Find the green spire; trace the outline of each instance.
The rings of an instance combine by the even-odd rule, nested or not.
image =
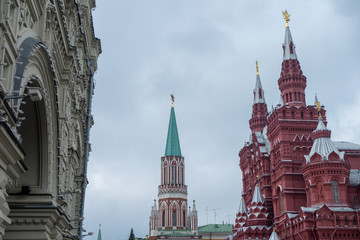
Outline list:
[[[168,130],[167,140],[165,152],[165,156],[180,156],[181,158],[181,153],[179,140],[177,127],[174,108],[172,105],[171,109],[169,125]]]
[[[102,240],[101,233],[101,223],[99,226],[99,230],[97,240]]]

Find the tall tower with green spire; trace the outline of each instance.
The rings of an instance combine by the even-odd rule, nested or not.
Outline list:
[[[189,221],[187,207],[187,185],[185,185],[185,167],[184,158],[181,153],[179,137],[176,120],[174,106],[174,95],[171,94],[172,103],[171,107],[167,138],[166,142],[165,153],[161,160],[161,183],[158,188],[158,209],[155,202],[152,208],[149,224],[149,229],[150,239],[156,239],[159,234],[159,231],[164,231],[183,230],[188,234],[197,230],[198,229],[193,230]]]

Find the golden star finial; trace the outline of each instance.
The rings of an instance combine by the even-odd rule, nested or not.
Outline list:
[[[286,23],[286,27],[290,27],[289,26],[288,22],[290,21],[290,14],[286,11],[288,10],[286,10],[282,12],[283,14],[283,18],[285,19]]]
[[[259,74],[258,61],[256,61],[256,75],[260,75]]]

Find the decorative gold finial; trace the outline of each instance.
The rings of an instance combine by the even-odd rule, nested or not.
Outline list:
[[[259,74],[258,61],[256,61],[256,74],[258,77]]]
[[[290,14],[288,14],[287,10],[286,10],[282,12],[283,14],[283,18],[285,19],[286,23],[286,27],[290,27],[289,26],[288,22],[290,21]]]
[[[256,180],[258,181],[259,179],[259,175],[256,175]],[[259,182],[257,182],[256,186],[257,185],[259,185]]]
[[[170,94],[172,103],[172,107],[174,107],[174,94],[172,94],[174,93]]]
[[[275,226],[273,229],[273,232],[277,232],[275,230]]]
[[[321,118],[322,118],[321,111],[321,106],[319,101],[316,103],[317,105],[318,117]]]

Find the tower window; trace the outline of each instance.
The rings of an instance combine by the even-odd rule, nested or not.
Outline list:
[[[301,112],[301,119],[304,119],[304,114],[305,113]]]
[[[183,211],[183,225],[185,228],[186,215],[185,211]]]
[[[354,196],[354,204],[358,204],[359,203],[358,200],[358,196]]]
[[[163,211],[162,214],[162,226],[165,227],[165,211]]]
[[[176,226],[176,211],[174,208],[173,212],[173,216],[171,217],[173,217],[172,221],[172,225],[175,226]]]
[[[175,184],[176,182],[176,167],[174,164],[172,167],[172,183]]]
[[[299,91],[298,94],[298,101],[301,101],[301,96],[300,98],[301,95]]]
[[[294,101],[297,101],[297,96],[295,91],[294,94]]]
[[[339,203],[339,194],[338,187],[338,183],[337,181],[333,181],[332,184],[333,195],[334,203]]]
[[[289,94],[290,102],[292,102],[292,93],[290,92]]]
[[[286,95],[286,102],[288,102],[289,101],[288,96],[288,92]]]

